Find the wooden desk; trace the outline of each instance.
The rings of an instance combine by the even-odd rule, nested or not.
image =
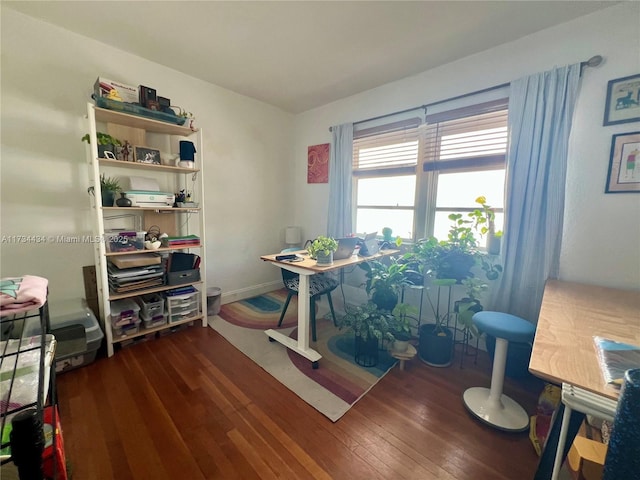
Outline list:
[[[546,284],[529,366],[529,370],[537,376],[553,383],[573,387],[595,394],[595,398],[602,398],[617,401],[618,390],[606,384],[601,371],[593,339],[596,335],[628,343],[640,345],[640,292],[624,290],[553,280],[549,280]],[[566,426],[562,428],[561,423],[565,407],[562,403],[558,409],[534,480],[551,479],[554,464],[563,461],[585,414],[573,411],[570,420],[565,420]]]
[[[529,369],[535,375],[556,384],[568,383],[601,396],[617,400],[618,394],[616,389],[606,385],[600,369],[593,339],[597,335],[632,344],[640,345],[640,292],[624,290],[553,280],[549,280],[546,284],[534,342]]]
[[[383,257],[399,253],[399,250],[382,250],[373,256],[363,257],[355,255],[343,260],[335,260],[332,265],[324,266],[318,266],[315,260],[310,259],[305,250],[300,250],[297,254],[304,257],[303,261],[298,262],[280,261],[275,259],[281,253],[261,256],[262,260],[270,262],[275,266],[289,270],[299,275],[298,310],[298,336],[297,341],[292,339],[273,329],[266,330],[265,333],[272,339],[295,351],[312,362],[313,368],[318,368],[318,362],[322,355],[309,347],[310,300],[309,289],[309,277],[317,273],[327,272],[358,264],[370,260],[379,259]]]

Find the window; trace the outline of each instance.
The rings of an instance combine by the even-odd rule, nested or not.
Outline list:
[[[360,233],[378,231],[387,226],[404,239],[415,239],[432,235],[440,239],[446,238],[450,224],[448,214],[473,211],[477,206],[474,199],[483,194],[490,205],[496,209],[496,229],[501,231],[503,222],[503,196],[505,177],[505,158],[507,142],[507,99],[494,101],[426,116],[424,120],[415,118],[354,133],[353,170],[356,211],[356,230]]]

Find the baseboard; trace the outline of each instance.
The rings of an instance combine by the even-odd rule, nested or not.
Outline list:
[[[265,293],[283,288],[282,280],[275,281],[262,284],[222,293],[221,298],[221,304],[226,304],[260,295]]]

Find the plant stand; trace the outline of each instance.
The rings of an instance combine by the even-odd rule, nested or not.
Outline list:
[[[378,347],[379,343],[377,337],[368,337],[366,340],[357,334],[354,338],[354,359],[358,365],[365,367],[372,367],[378,364]]]
[[[460,362],[459,368],[462,369],[463,368],[464,358],[467,356],[473,356],[474,358],[473,364],[476,365],[477,363],[479,344],[479,336],[481,335],[476,335],[475,353],[469,353],[468,348],[471,337],[471,333],[468,328],[458,328],[458,314],[455,315],[454,332],[454,350],[457,343],[462,346]],[[462,333],[462,340],[455,340],[458,331]]]
[[[416,349],[413,345],[409,344],[407,350],[403,352],[399,352],[390,350],[390,355],[394,358],[399,360],[399,370],[404,371],[405,367],[405,361],[413,359],[417,353]]]

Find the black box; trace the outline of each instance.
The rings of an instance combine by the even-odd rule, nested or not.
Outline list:
[[[160,107],[170,107],[171,103],[170,104],[170,99],[164,97],[158,96],[157,95],[157,100],[159,103]]]
[[[156,91],[155,89],[141,85],[139,87],[139,102],[143,107],[148,108],[148,101],[157,102]]]
[[[175,285],[186,284],[196,282],[201,280],[199,267],[198,269],[187,270],[171,272],[167,272],[167,285]]]

